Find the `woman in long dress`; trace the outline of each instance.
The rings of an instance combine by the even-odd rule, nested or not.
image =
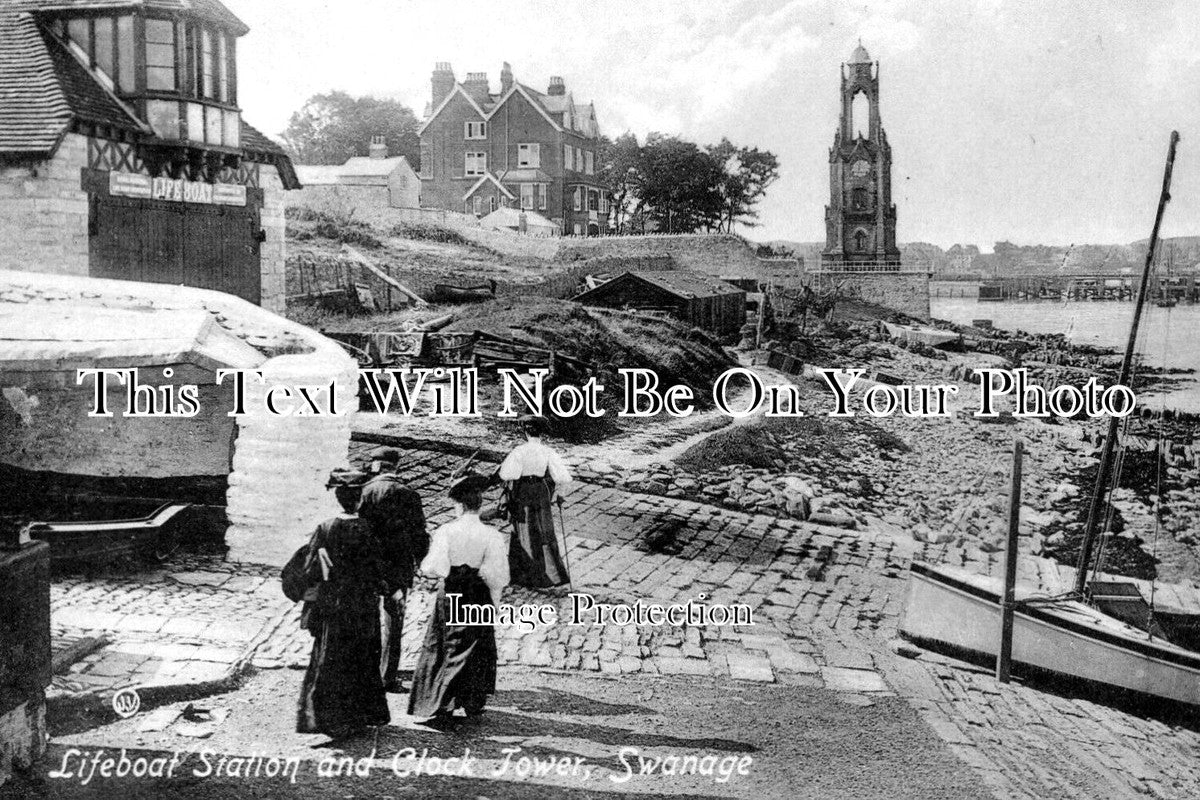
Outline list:
[[[541,442],[545,422],[538,417],[525,423],[527,441],[513,450],[501,464],[498,474],[501,480],[508,482],[508,512],[513,531],[509,549],[509,563],[513,584],[533,588],[547,588],[568,584],[570,577],[561,556],[554,524],[552,506],[562,488],[573,479],[559,455]]]
[[[495,691],[497,655],[494,628],[490,626],[451,625],[448,595],[458,594],[460,606],[497,604],[510,577],[504,535],[479,520],[483,491],[490,482],[486,477],[471,475],[452,486],[450,497],[458,505],[458,518],[434,530],[428,553],[421,565],[421,573],[443,580],[413,678],[408,714],[422,718],[447,719],[461,707],[469,717],[482,713],[487,697]]]
[[[335,739],[347,737],[368,727],[388,724],[390,717],[379,669],[381,646],[379,597],[387,592],[380,564],[378,547],[371,526],[355,514],[361,491],[356,474],[333,475],[330,480],[343,513],[320,524],[311,538],[305,568],[310,588],[300,623],[313,634],[313,649],[301,689],[296,730],[301,733],[323,733]]]

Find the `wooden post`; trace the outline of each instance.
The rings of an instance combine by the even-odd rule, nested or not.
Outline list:
[[[1014,439],[1009,502],[1008,535],[1007,537],[1003,591],[1001,597],[1001,635],[996,666],[996,676],[998,681],[1005,683],[1010,681],[1015,595],[1015,587],[1017,566],[1019,519],[1020,514],[1023,446],[1020,439]]]

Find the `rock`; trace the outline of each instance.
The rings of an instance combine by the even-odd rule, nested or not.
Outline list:
[[[755,477],[746,484],[746,490],[760,494],[765,494],[771,492],[771,485],[761,478]]]
[[[920,648],[905,640],[901,639],[893,639],[888,642],[889,648],[896,654],[906,658],[915,659],[920,657],[923,652]]]
[[[830,509],[826,511],[816,512],[809,515],[808,521],[815,524],[850,529],[854,529],[858,526],[854,518],[842,511]]]

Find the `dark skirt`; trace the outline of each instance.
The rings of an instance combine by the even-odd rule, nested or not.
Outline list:
[[[419,659],[415,668],[408,710],[410,715],[429,719],[440,714],[451,714],[459,707],[471,714],[483,711],[487,696],[495,692],[497,656],[494,628],[490,626],[454,626],[446,624],[450,618],[447,594],[461,594],[460,605],[492,605],[492,599],[489,590],[476,569],[465,565],[453,566],[438,595]]]
[[[513,529],[509,550],[510,582],[515,585],[533,588],[545,588],[564,585],[569,582],[568,571],[561,556],[554,524],[551,500],[554,484],[547,477],[523,476],[513,483],[509,501],[509,514]]]
[[[379,595],[370,588],[329,583],[321,586],[322,597],[306,610],[306,625],[315,637],[310,662],[302,683],[296,730],[301,733],[322,733],[338,737],[359,728],[387,724],[390,716],[379,668],[381,657]]]

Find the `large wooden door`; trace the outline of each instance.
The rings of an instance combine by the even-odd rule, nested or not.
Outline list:
[[[193,204],[110,196],[98,193],[91,195],[92,217],[89,250],[89,274],[95,277],[186,285],[231,293],[257,304],[261,301],[260,222],[257,192],[250,192],[246,207]]]

